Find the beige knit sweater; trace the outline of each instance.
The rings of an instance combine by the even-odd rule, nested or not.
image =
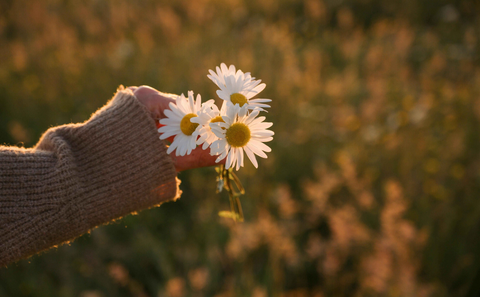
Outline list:
[[[98,111],[84,124],[70,124],[49,129],[33,149],[0,146],[0,267],[49,248],[70,241],[97,226],[134,212],[160,204],[165,201],[178,198],[179,194],[176,172],[171,157],[167,154],[164,142],[160,140],[153,120],[146,109],[134,96],[130,90],[120,90],[109,103]]]

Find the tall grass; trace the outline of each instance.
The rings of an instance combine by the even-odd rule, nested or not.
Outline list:
[[[118,85],[149,85],[170,93],[199,92],[204,99],[215,98],[215,87],[206,77],[207,71],[223,62],[235,65],[267,83],[263,97],[274,99],[267,118],[274,123],[275,138],[269,158],[261,161],[258,171],[248,164],[239,174],[248,194],[242,199],[246,222],[240,225],[218,217],[216,212],[229,208],[228,198],[215,194],[215,174],[213,168],[181,173],[183,196],[180,200],[97,229],[73,242],[0,270],[0,296],[354,296],[477,296],[480,291],[480,125],[479,6],[475,1],[461,1],[287,0],[105,1],[18,0],[0,2],[0,143],[32,146],[48,127],[64,123],[84,121],[112,95]]]

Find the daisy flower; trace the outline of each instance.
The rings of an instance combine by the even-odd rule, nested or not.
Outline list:
[[[169,104],[170,110],[166,109],[164,111],[166,118],[160,120],[160,124],[165,125],[157,130],[161,133],[160,139],[166,139],[175,135],[174,139],[167,151],[168,155],[176,149],[176,156],[182,156],[190,154],[192,150],[196,148],[196,140],[198,136],[198,132],[196,132],[199,123],[192,123],[190,119],[197,117],[197,114],[201,107],[201,97],[198,93],[195,101],[193,91],[188,91],[188,99],[182,94],[176,98],[176,104],[171,103]]]
[[[260,111],[258,108],[249,113],[247,105],[241,107],[237,104],[234,106],[227,102],[228,106],[226,116],[222,116],[223,122],[210,123],[211,129],[219,139],[213,142],[211,146],[211,153],[219,155],[216,162],[227,158],[225,166],[226,169],[236,167],[236,170],[244,166],[244,151],[256,169],[258,165],[255,154],[263,158],[267,158],[266,152],[272,151],[264,142],[272,141],[274,132],[266,129],[272,126],[272,123],[264,122],[265,117],[257,117]]]
[[[261,92],[266,87],[266,83],[261,83],[261,80],[257,80],[248,73],[244,73],[240,70],[236,70],[234,65],[230,65],[228,68],[223,62],[220,67],[216,66],[216,72],[209,70],[210,74],[206,76],[213,81],[221,90],[217,90],[217,94],[220,98],[233,104],[238,104],[241,106],[247,104],[248,109],[260,108],[261,111],[265,108],[271,107],[265,103],[272,101],[269,99],[262,98],[252,99],[252,98]]]
[[[196,142],[197,146],[202,144],[202,149],[204,150],[212,143],[218,139],[218,138],[212,131],[209,125],[211,123],[220,122],[224,122],[222,116],[226,116],[226,104],[225,100],[220,110],[218,108],[215,104],[213,99],[204,103],[197,117],[191,119],[192,123],[196,123],[200,125],[199,126],[198,133],[199,137]]]
[[[247,79],[251,78],[250,72],[244,73],[240,69],[237,71],[234,65],[230,65],[228,68],[225,63],[220,64],[222,65],[216,67],[216,72],[209,70],[209,75],[206,76],[213,81],[217,86],[224,85],[225,85],[225,77],[230,75],[234,75],[236,79],[242,75]]]

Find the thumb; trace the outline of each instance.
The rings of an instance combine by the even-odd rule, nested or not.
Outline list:
[[[148,86],[141,86],[136,88],[133,92],[138,101],[139,101],[151,112],[152,118],[156,119],[165,118],[164,111],[165,109],[169,109],[169,103],[175,103],[176,95],[160,92]]]

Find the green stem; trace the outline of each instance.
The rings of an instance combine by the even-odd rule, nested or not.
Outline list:
[[[217,169],[218,174],[217,181],[219,183],[217,188],[217,192],[221,192],[224,188],[227,190],[229,197],[231,213],[230,217],[235,221],[243,222],[244,220],[243,212],[239,196],[244,194],[244,189],[240,182],[238,178],[231,169],[225,169],[225,165],[220,165]],[[232,180],[235,185],[235,188],[232,184]]]

